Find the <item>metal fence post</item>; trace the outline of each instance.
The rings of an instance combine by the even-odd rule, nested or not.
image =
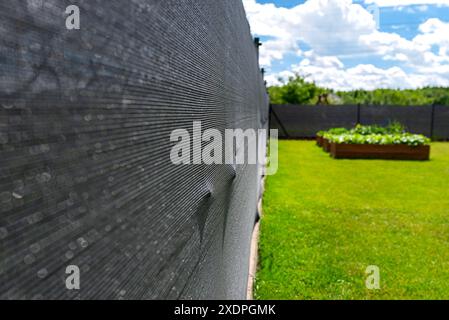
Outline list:
[[[435,115],[435,104],[432,104],[431,109],[432,107],[431,111],[431,115],[430,130],[430,138],[433,139],[434,139],[434,131]]]
[[[268,121],[268,140],[272,139],[271,138],[271,125],[272,109],[272,105],[270,102],[269,106]]]
[[[257,61],[259,61],[259,47],[262,46],[262,42],[261,44],[260,39],[261,38],[257,37],[255,39],[254,37],[254,42],[256,46],[257,57]]]
[[[357,106],[357,124],[362,124],[360,123],[361,121],[361,106],[359,103]]]

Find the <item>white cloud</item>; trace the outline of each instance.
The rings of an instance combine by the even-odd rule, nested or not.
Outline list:
[[[345,66],[344,65],[337,57],[333,56],[318,56],[312,51],[308,51],[304,53],[305,59],[303,59],[299,65],[304,67],[313,66],[323,68],[332,68],[341,69]]]
[[[372,90],[378,88],[397,88],[402,89],[414,87],[422,87],[430,85],[439,86],[449,86],[449,68],[445,69],[446,75],[429,73],[427,74],[408,74],[398,67],[394,67],[386,69],[378,68],[370,64],[360,64],[355,67],[346,69],[337,67],[325,68],[319,66],[298,64],[292,67],[292,71],[284,72],[267,77],[267,81],[269,85],[277,85],[280,83],[278,78],[286,79],[295,73],[303,75],[310,81],[314,81],[321,86],[337,90],[346,91],[357,89],[361,89]]]
[[[295,75],[296,74],[292,71],[282,71],[282,72],[274,74],[267,75],[265,78],[266,81],[269,86],[278,85],[282,84],[280,80],[286,80]]]
[[[426,12],[429,8],[429,6],[427,5],[421,5],[417,7],[418,11],[422,12]]]
[[[351,0],[311,0],[290,9],[277,7],[273,4],[260,4],[253,0],[243,0],[253,33],[259,36],[266,36],[271,39],[266,41],[261,49],[261,60],[265,66],[270,66],[272,61],[283,59],[287,53],[297,53],[300,41],[304,42],[311,46],[314,51],[322,55],[351,53],[354,43],[358,42],[360,36],[372,33],[376,28],[376,24],[372,15],[361,6],[357,4],[353,4]]]
[[[416,43],[425,46],[429,48],[432,46],[438,46],[440,49],[440,55],[444,55],[449,53],[449,22],[446,23],[438,19],[433,18],[428,20],[424,23],[419,26],[419,31],[422,33],[418,35],[412,40]]]
[[[381,7],[394,7],[400,6],[421,5],[444,5],[449,6],[449,1],[447,0],[366,0],[365,3],[368,4],[372,4],[374,3]]]
[[[416,87],[428,85],[448,85],[449,74],[447,72],[449,61],[449,24],[437,19],[430,19],[419,26],[419,33],[413,40],[408,40],[395,33],[381,32],[377,30],[373,16],[361,6],[349,0],[311,0],[290,9],[277,7],[273,4],[260,4],[253,0],[243,0],[252,29],[256,35],[269,37],[261,49],[261,64],[269,68],[275,60],[283,60],[287,54],[296,55],[301,62],[282,73],[289,76],[294,71],[307,75],[321,85],[347,90],[355,88],[393,87],[397,88]],[[388,60],[398,63],[397,67],[385,69],[378,68],[373,65],[365,64],[346,70],[340,59],[348,58],[367,57]],[[390,0],[398,5],[418,4],[417,1]],[[277,79],[281,74],[268,75],[267,81],[272,84],[277,83]],[[312,49],[305,52],[301,50],[301,43],[305,43]],[[375,1],[385,6],[381,0],[367,0],[366,3]],[[429,4],[429,1],[420,1],[419,4]]]

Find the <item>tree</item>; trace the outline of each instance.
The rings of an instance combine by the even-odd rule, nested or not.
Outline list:
[[[275,86],[268,88],[269,92],[272,103],[277,104],[315,104],[317,101],[320,94],[326,93],[331,91],[319,87],[315,85],[315,83],[306,81],[306,80],[298,75],[289,78],[287,82],[280,86]]]
[[[338,99],[329,99],[330,104],[341,104],[352,105],[356,104],[375,105],[399,105],[403,106],[416,105],[432,105],[432,104],[449,106],[449,88],[445,88],[427,87],[413,90],[413,89],[402,90],[396,89],[378,89],[370,91],[364,90],[342,91],[333,94],[332,90],[319,87],[314,82],[309,82],[298,75],[289,78],[287,82],[282,82],[282,85],[270,87],[269,92],[272,104],[317,104],[319,96],[327,95]]]

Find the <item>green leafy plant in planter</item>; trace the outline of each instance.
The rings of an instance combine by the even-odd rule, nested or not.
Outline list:
[[[393,134],[395,134],[406,133],[406,129],[405,126],[400,123],[396,121],[392,122],[387,126],[387,129],[388,133]]]
[[[381,127],[376,125],[370,126],[365,126],[358,124],[354,129],[350,130],[350,133],[353,134],[363,135],[380,134],[385,134],[388,132],[387,128]]]
[[[357,134],[365,135],[380,134],[397,134],[406,133],[406,130],[404,126],[398,122],[393,122],[388,125],[389,126],[384,127],[376,125],[370,125],[366,126],[358,124],[354,129],[350,130],[350,133]]]
[[[365,126],[358,124],[354,129],[336,128],[325,131],[321,131],[318,133],[318,137],[322,137],[331,143],[346,144],[358,144],[381,145],[402,145],[415,146],[430,145],[431,140],[423,135],[407,133],[404,126],[397,122],[393,122],[388,125],[389,126],[383,127],[376,125]]]
[[[327,131],[319,131],[317,134],[318,137],[323,137],[326,135],[334,135],[345,134],[351,132],[351,130],[344,128],[333,128]]]
[[[397,145],[399,144],[411,146],[416,146],[429,145],[431,141],[430,139],[422,135],[406,133],[396,134],[372,134],[364,135],[355,133],[348,133],[350,134],[332,135],[327,134],[326,137],[331,143],[346,144],[358,144],[381,145]]]
[[[354,129],[346,130],[335,129],[322,133],[323,137],[318,140],[318,145],[322,147],[324,151],[329,152],[332,157],[338,159],[375,159],[398,160],[429,160],[430,156],[430,139],[422,135],[409,133],[406,132],[403,126],[397,123],[393,123],[386,127],[382,127],[374,125],[370,126],[357,125]]]

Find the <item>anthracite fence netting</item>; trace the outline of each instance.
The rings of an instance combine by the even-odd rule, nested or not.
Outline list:
[[[366,125],[381,125],[385,126],[394,122],[398,122],[404,125],[410,132],[423,134],[436,140],[449,140],[449,107],[436,105],[434,106],[379,106],[357,105],[326,106],[322,105],[318,106],[292,105],[271,105],[270,124],[271,128],[279,130],[279,137],[284,138],[315,138],[318,131],[341,127],[351,128],[358,123]]]
[[[257,59],[257,52],[241,1],[191,0],[52,0],[18,1],[0,0],[0,299],[154,299],[229,299],[246,297],[251,232],[256,218],[260,179],[257,165],[174,165],[170,160],[170,133],[176,129],[191,129],[193,121],[202,121],[203,129],[266,128],[268,124],[268,101]],[[65,283],[67,265],[79,266],[80,272],[80,290],[67,290]],[[74,4],[80,8],[80,30],[66,29],[66,7]]]

